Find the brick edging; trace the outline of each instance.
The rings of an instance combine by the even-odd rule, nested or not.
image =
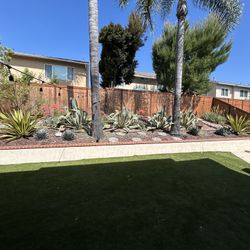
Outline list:
[[[179,143],[200,142],[226,141],[229,141],[250,140],[250,137],[243,137],[239,138],[221,138],[207,139],[187,140],[165,140],[157,142],[153,141],[132,142],[122,142],[110,143],[106,142],[96,143],[85,143],[65,144],[60,144],[40,145],[31,145],[11,146],[0,146],[0,150],[8,150],[29,149],[33,149],[54,148],[60,148],[81,147],[86,147],[107,146],[112,146],[127,145],[154,144],[158,144]]]

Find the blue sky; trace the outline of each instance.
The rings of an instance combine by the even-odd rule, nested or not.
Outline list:
[[[88,31],[87,0],[21,0],[9,0],[7,1],[1,0],[0,31],[0,41],[6,46],[14,49],[15,51],[67,58],[84,60],[88,60]],[[250,0],[242,0],[245,4],[244,13],[240,23],[236,28],[228,37],[233,40],[234,45],[228,62],[218,67],[211,77],[216,80],[226,82],[232,82],[244,84],[250,84]],[[99,20],[100,28],[110,22],[120,23],[126,25],[128,17],[133,7],[133,0],[130,5],[126,10],[122,10],[118,7],[117,0],[99,0]],[[152,72],[152,64],[151,53],[153,41],[159,37],[162,31],[164,21],[156,15],[155,20],[155,29],[154,33],[148,32],[148,39],[145,45],[137,54],[138,64],[138,71]],[[189,19],[192,24],[201,21],[208,13],[198,10],[190,4],[189,13]],[[168,17],[167,21],[174,23],[176,22],[174,7],[173,14]]]

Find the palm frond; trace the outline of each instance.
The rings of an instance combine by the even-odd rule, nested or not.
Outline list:
[[[129,1],[130,0],[118,0],[120,8],[121,7],[126,7],[128,5]]]
[[[152,17],[154,13],[159,13],[164,17],[168,14],[169,14],[172,8],[173,4],[176,0],[136,0],[136,10],[137,12],[140,16],[145,26],[149,26],[152,30],[153,28],[153,22]],[[119,2],[120,7],[125,7],[128,5],[129,1],[130,0],[118,0]]]
[[[240,18],[242,14],[243,6],[241,0],[193,0],[194,4],[197,6],[202,9],[206,9],[213,13],[214,15],[218,17],[218,18],[225,28],[231,30],[235,25],[239,23]]]

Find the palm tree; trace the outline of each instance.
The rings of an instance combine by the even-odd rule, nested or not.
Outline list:
[[[188,13],[188,8],[187,4],[190,0],[136,0],[136,7],[138,12],[143,19],[146,25],[150,25],[151,29],[153,27],[152,20],[151,16],[153,12],[159,12],[164,15],[169,14],[171,11],[174,4],[178,1],[177,7],[177,11],[176,15],[178,20],[177,42],[176,53],[176,68],[175,91],[174,98],[173,119],[173,123],[170,134],[180,136],[180,123],[181,101],[182,85],[183,63],[183,55],[185,23],[186,17]],[[194,5],[202,9],[206,9],[213,13],[216,17],[217,16],[224,28],[229,30],[233,28],[238,22],[242,12],[242,7],[241,0],[192,0]],[[119,0],[120,7],[124,7],[128,4],[129,0]]]
[[[88,4],[89,26],[89,40],[90,46],[89,44],[90,52],[90,68],[91,90],[92,113],[92,126],[93,136],[96,140],[98,142],[103,136],[103,132],[101,118],[100,106],[99,87],[99,69],[98,46],[98,0],[88,0]]]

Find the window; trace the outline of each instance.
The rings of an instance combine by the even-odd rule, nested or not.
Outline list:
[[[240,90],[240,97],[245,98],[249,97],[248,96],[248,91],[246,90]]]
[[[74,68],[70,67],[54,65],[45,65],[45,77],[50,79],[52,78],[56,78],[60,80],[67,81],[72,81],[74,78]]]
[[[52,77],[52,65],[45,65],[45,78],[47,78],[51,79]]]
[[[228,89],[222,88],[221,91],[221,96],[228,96],[229,92],[229,90]]]

